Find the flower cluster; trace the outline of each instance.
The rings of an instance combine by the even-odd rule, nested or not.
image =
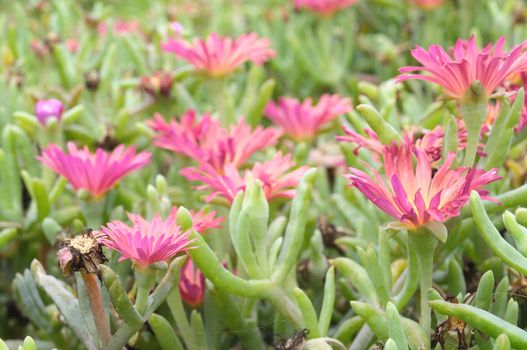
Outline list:
[[[238,167],[250,158],[257,151],[276,144],[281,134],[279,130],[272,128],[264,128],[260,126],[254,129],[247,125],[243,119],[228,129],[221,127],[218,121],[214,119],[208,114],[198,117],[195,111],[189,109],[178,121],[174,119],[169,122],[165,121],[162,116],[158,114],[149,122],[149,126],[156,132],[154,139],[155,146],[188,156],[199,163],[210,163],[217,169],[222,169],[227,163]]]

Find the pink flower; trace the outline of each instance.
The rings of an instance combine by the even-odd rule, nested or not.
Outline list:
[[[355,4],[359,0],[295,0],[294,3],[296,8],[305,8],[311,11],[318,13],[324,17],[328,17],[334,14],[335,12],[351,6]]]
[[[181,271],[181,275],[179,283],[179,289],[182,300],[192,307],[197,308],[202,304],[204,298],[205,288],[205,277],[201,271],[195,266],[193,262],[189,259],[183,267]]]
[[[88,191],[96,197],[100,197],[113,187],[121,179],[129,173],[133,171],[141,168],[150,162],[151,155],[147,152],[141,152],[138,155],[133,147],[127,148],[123,145],[119,145],[111,153],[98,148],[95,153],[91,153],[88,148],[78,149],[74,143],[70,142],[67,145],[69,153],[65,153],[57,145],[49,145],[38,159],[42,163],[67,179],[75,189],[84,189]]]
[[[176,21],[172,22],[171,22],[169,26],[172,31],[175,35],[180,36],[184,33],[185,29],[181,23]]]
[[[141,267],[146,267],[157,262],[165,262],[179,253],[190,249],[191,242],[189,238],[190,231],[182,232],[176,221],[177,210],[175,207],[168,217],[164,221],[158,213],[150,222],[139,215],[135,214],[127,214],[134,225],[130,226],[118,220],[109,223],[101,228],[102,234],[99,239],[100,243],[118,252],[122,255],[119,261],[129,259]]]
[[[308,98],[302,102],[296,99],[287,97],[279,97],[278,103],[270,102],[265,109],[264,114],[275,123],[281,126],[289,136],[298,141],[312,139],[322,127],[325,124],[340,115],[347,113],[351,110],[351,100],[348,98],[342,98],[337,95],[323,94],[316,105],[313,105],[311,98]]]
[[[114,35],[125,35],[130,33],[139,32],[140,30],[140,22],[133,20],[116,20],[112,28]],[[103,36],[108,33],[108,25],[103,22],[98,25],[98,29],[99,35]]]
[[[266,38],[261,38],[255,33],[246,34],[236,38],[223,37],[216,33],[211,33],[206,40],[197,39],[190,43],[182,39],[170,39],[161,46],[164,51],[171,52],[194,66],[198,71],[203,72],[212,77],[220,77],[228,74],[247,61],[251,61],[256,64],[262,64],[275,56],[275,51],[270,48],[270,41]]]
[[[261,181],[267,199],[271,199],[279,197],[292,198],[295,193],[294,187],[296,187],[302,176],[308,169],[308,167],[301,167],[294,170],[290,171],[295,165],[289,154],[284,156],[278,152],[273,159],[260,163],[256,163],[252,169],[246,171],[243,177],[232,164],[226,164],[223,170],[218,170],[208,163],[203,163],[198,167],[186,168],[181,171],[181,174],[191,181],[199,181],[205,183],[196,189],[213,191],[205,200],[210,201],[217,196],[221,196],[231,203],[234,200],[238,192],[245,190],[246,184],[250,177]]]
[[[47,121],[51,118],[55,118],[60,121],[64,108],[62,101],[55,99],[46,99],[44,100],[40,100],[36,103],[35,108],[35,114],[38,120],[42,125],[46,125]]]
[[[442,86],[451,97],[460,100],[464,98],[467,91],[473,82],[479,81],[485,89],[487,94],[492,94],[497,87],[511,74],[527,70],[527,41],[514,47],[510,52],[503,52],[504,38],[500,38],[494,47],[491,43],[481,50],[477,47],[473,35],[468,42],[458,39],[453,50],[453,58],[441,46],[433,45],[427,51],[418,46],[412,50],[412,56],[423,66],[408,66],[400,68],[401,75],[395,78],[398,82],[411,79],[419,79],[433,82]],[[420,70],[430,73],[428,74],[405,74]]]
[[[77,39],[73,38],[70,38],[65,40],[65,45],[69,52],[74,53],[76,53],[79,47],[79,42]]]
[[[201,234],[205,233],[208,230],[214,228],[221,228],[221,222],[223,221],[223,217],[215,218],[216,211],[206,212],[203,210],[201,210],[197,212],[190,211],[192,218],[193,229],[197,232]]]
[[[385,147],[383,154],[385,168],[386,180],[375,170],[370,166],[371,176],[356,168],[349,168],[350,173],[345,176],[350,180],[350,186],[357,188],[371,201],[382,210],[396,219],[407,228],[412,230],[430,222],[443,222],[460,214],[460,210],[468,200],[471,191],[475,190],[488,199],[488,192],[483,189],[485,185],[499,179],[496,168],[488,172],[481,169],[462,167],[450,169],[456,157],[454,153],[450,153],[442,166],[434,173],[430,160],[423,150],[415,147],[408,136],[400,147],[394,144]]]
[[[420,7],[424,9],[432,9],[441,6],[444,2],[444,0],[409,0],[409,2]]]
[[[259,150],[276,144],[282,133],[278,130],[259,126],[253,129],[241,119],[236,125],[230,127],[230,130],[224,128],[208,114],[204,114],[198,121],[194,110],[189,110],[182,116],[180,121],[174,120],[167,123],[159,113],[149,122],[149,126],[157,133],[154,138],[154,146],[170,150],[187,156],[200,163],[207,162],[217,169],[223,169],[224,165],[231,164],[238,167],[248,160],[252,154]]]

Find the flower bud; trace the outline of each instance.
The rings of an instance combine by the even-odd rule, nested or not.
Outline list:
[[[49,118],[53,117],[60,120],[64,109],[64,105],[60,100],[56,99],[44,99],[46,100],[41,100],[36,103],[35,108],[35,114],[37,118],[42,125],[46,124]]]

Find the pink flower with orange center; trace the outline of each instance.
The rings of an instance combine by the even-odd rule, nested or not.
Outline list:
[[[342,98],[337,95],[323,94],[316,105],[313,105],[311,98],[308,98],[302,102],[296,99],[287,97],[280,97],[277,103],[270,101],[265,109],[264,114],[271,120],[282,127],[287,134],[297,141],[313,139],[324,125],[340,115],[347,113],[351,111],[351,100],[348,98]]]
[[[189,238],[190,230],[184,233],[176,221],[177,211],[175,207],[166,219],[162,219],[160,215],[156,214],[152,220],[148,221],[141,216],[136,214],[127,214],[133,226],[130,226],[118,220],[113,221],[102,227],[99,239],[100,243],[121,254],[119,261],[129,259],[135,264],[141,267],[146,267],[158,262],[166,262],[179,253],[184,252],[191,248],[191,242]]]
[[[445,0],[409,0],[409,2],[424,9],[432,9],[436,8],[440,6],[444,3]]]
[[[415,79],[430,81],[442,86],[450,97],[461,101],[465,96],[472,83],[479,80],[488,95],[492,94],[497,87],[511,74],[527,70],[527,41],[514,47],[510,52],[503,51],[504,37],[500,38],[495,45],[489,44],[481,50],[477,47],[473,35],[468,42],[460,39],[456,43],[453,49],[453,56],[449,55],[441,46],[435,45],[430,46],[428,51],[418,46],[412,50],[412,56],[423,66],[408,66],[400,68],[401,75],[396,77],[396,81]],[[429,74],[406,74],[415,71],[423,71]]]
[[[262,64],[275,56],[275,51],[271,48],[269,39],[260,37],[255,33],[245,34],[235,38],[223,37],[216,33],[212,33],[204,40],[200,39],[196,39],[191,43],[179,38],[172,38],[162,44],[162,49],[167,52],[170,52],[192,64],[197,70],[206,74],[212,77],[219,77],[227,75],[246,62],[250,61],[256,64]]]
[[[412,230],[432,222],[443,222],[460,214],[460,210],[469,199],[470,191],[475,190],[488,200],[487,193],[483,188],[486,184],[500,179],[496,169],[487,172],[481,169],[462,167],[450,169],[456,157],[454,153],[450,153],[442,166],[434,173],[430,160],[424,151],[414,146],[412,141],[407,137],[400,146],[394,144],[385,147],[383,154],[385,169],[385,179],[375,170],[369,166],[372,177],[359,169],[349,168],[350,173],[344,176],[350,180],[350,186],[357,188],[371,201],[379,208],[397,220],[406,228]]]
[[[192,307],[196,308],[200,306],[203,302],[205,293],[205,277],[201,271],[194,265],[193,261],[189,259],[182,268],[181,273],[179,284],[179,289],[182,300],[186,303]]]
[[[224,165],[231,164],[238,167],[246,161],[257,151],[276,144],[282,132],[273,128],[264,128],[259,126],[254,129],[245,123],[243,119],[228,129],[222,127],[217,120],[205,113],[198,121],[195,111],[190,110],[183,115],[180,121],[174,120],[167,123],[159,113],[149,122],[149,126],[157,133],[154,138],[154,146],[170,150],[187,156],[200,163],[207,162],[217,169],[223,169]]]
[[[218,170],[208,163],[203,163],[198,167],[186,168],[181,171],[181,174],[191,181],[199,181],[205,183],[196,189],[213,191],[205,200],[210,201],[215,197],[220,196],[232,203],[239,191],[244,191],[249,177],[261,181],[266,198],[271,199],[280,197],[285,198],[293,198],[295,193],[295,188],[304,174],[309,168],[305,166],[292,170],[295,165],[289,154],[285,156],[278,152],[272,159],[261,163],[256,163],[252,169],[245,171],[244,176],[231,164],[226,164],[222,170]]]
[[[296,8],[304,8],[317,13],[322,16],[327,17],[332,16],[336,12],[351,6],[358,2],[358,0],[295,0],[294,3]]]
[[[84,189],[91,193],[94,197],[99,197],[115,186],[117,182],[131,172],[141,168],[150,162],[151,156],[149,152],[141,152],[138,155],[133,147],[126,148],[124,145],[120,145],[111,152],[107,152],[100,148],[95,151],[95,153],[91,153],[87,147],[79,149],[74,143],[70,142],[67,144],[68,154],[55,145],[49,145],[37,159],[42,163],[54,171],[67,179],[75,189]]]

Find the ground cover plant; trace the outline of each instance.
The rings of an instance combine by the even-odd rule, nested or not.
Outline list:
[[[251,349],[307,350],[312,349],[481,349],[527,349],[527,103],[524,90],[527,83],[527,4],[520,0],[237,0],[109,1],[27,0],[0,3],[0,213],[0,349],[89,349]]]

